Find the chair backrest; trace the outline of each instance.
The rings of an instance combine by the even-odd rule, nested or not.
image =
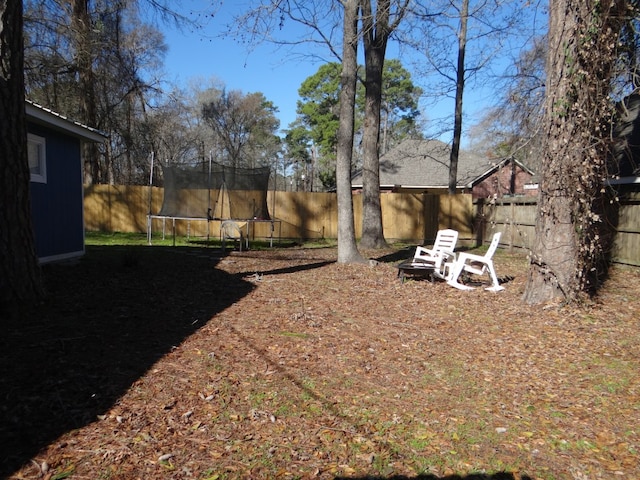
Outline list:
[[[495,252],[499,244],[499,243],[501,236],[501,232],[496,232],[493,236],[492,240],[488,249],[484,256],[487,259],[491,259]]]
[[[235,221],[229,220],[224,220],[221,224],[221,234],[224,239],[228,238],[237,239],[242,239],[243,234],[241,228]]]
[[[433,248],[434,251],[454,251],[457,241],[459,233],[455,230],[450,229],[438,230],[435,242]]]

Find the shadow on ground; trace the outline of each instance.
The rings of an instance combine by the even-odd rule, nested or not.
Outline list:
[[[253,273],[259,277],[266,275],[277,275],[293,273],[302,271],[315,269],[320,268],[327,265],[335,263],[334,261],[322,261],[300,265],[294,265],[294,266],[256,272],[243,272],[236,274],[236,276],[243,277],[249,274]]]
[[[67,431],[87,425],[112,406],[153,364],[201,327],[213,316],[250,292],[253,287],[250,283],[215,268],[219,258],[210,250],[193,248],[133,247],[88,247],[86,256],[72,265],[50,265],[42,267],[49,296],[41,305],[32,305],[3,315],[3,334],[0,339],[0,478],[5,478],[35,456],[40,449],[50,444]]]
[[[388,254],[383,255],[375,258],[376,261],[384,263],[397,262],[413,258],[416,248],[415,246],[411,246],[395,252]]]

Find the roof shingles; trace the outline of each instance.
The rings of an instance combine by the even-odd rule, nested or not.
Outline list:
[[[380,158],[380,186],[385,187],[422,188],[447,188],[449,176],[449,165],[450,147],[444,142],[437,140],[422,140],[410,139],[403,142]],[[491,162],[472,153],[461,151],[458,162],[457,187],[462,188],[469,188],[473,181],[493,166]],[[352,178],[352,187],[362,187],[362,176],[360,172]]]

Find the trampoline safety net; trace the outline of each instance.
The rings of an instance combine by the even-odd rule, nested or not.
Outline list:
[[[216,220],[225,219],[251,219],[270,220],[267,202],[267,194],[270,172],[270,167],[250,168],[237,168],[225,166],[211,162],[202,162],[195,165],[162,165],[164,184],[164,197],[159,216]]]

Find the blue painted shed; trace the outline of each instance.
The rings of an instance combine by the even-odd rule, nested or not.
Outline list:
[[[84,237],[83,176],[82,142],[105,142],[106,135],[97,130],[70,120],[65,117],[27,100],[26,104],[29,162],[31,176],[30,189],[32,217],[36,250],[40,263],[44,263],[72,259],[83,255],[85,251]]]

